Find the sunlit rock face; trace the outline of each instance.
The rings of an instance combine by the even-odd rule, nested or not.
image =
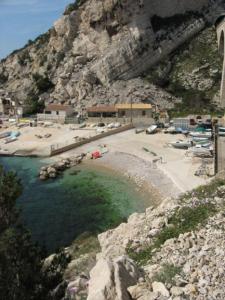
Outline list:
[[[211,1],[207,0],[166,0],[162,1],[134,0],[127,1],[111,0],[88,0],[68,14],[62,16],[47,33],[38,38],[35,42],[14,53],[0,63],[0,86],[11,92],[17,99],[24,101],[29,93],[36,93],[44,101],[71,103],[79,110],[88,106],[104,103],[115,103],[125,101],[132,95],[135,101],[145,101],[156,98],[165,106],[172,106],[176,99],[142,80],[140,76],[153,65],[164,59],[182,44],[200,32],[209,23],[213,24],[222,6],[222,1],[218,0]],[[48,90],[37,91],[33,75],[36,73],[51,80],[55,87]]]

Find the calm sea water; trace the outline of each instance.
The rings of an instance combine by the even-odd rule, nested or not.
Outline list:
[[[38,170],[44,164],[40,160],[32,158],[9,158],[0,158],[0,163],[8,170],[15,171],[22,182],[24,188],[22,196],[18,200],[18,205],[21,209],[22,217],[23,221],[30,230],[35,241],[44,246],[51,252],[60,247],[68,246],[74,239],[84,232],[98,233],[115,226],[125,219],[132,213],[136,211],[140,212],[144,211],[149,204],[145,197],[137,193],[133,185],[124,178],[106,171],[97,171],[80,166],[76,175],[72,169],[65,172],[63,176],[54,181],[42,182],[37,178]]]

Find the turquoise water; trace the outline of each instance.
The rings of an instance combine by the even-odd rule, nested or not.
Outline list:
[[[65,172],[63,176],[54,181],[42,182],[37,178],[38,170],[44,164],[40,160],[32,158],[0,158],[0,163],[8,170],[16,171],[24,187],[23,194],[18,200],[18,206],[21,208],[22,218],[26,225],[31,231],[33,239],[47,248],[50,252],[55,250],[60,247],[68,246],[74,239],[84,232],[98,233],[115,226],[125,219],[132,213],[136,211],[140,212],[144,210],[149,204],[145,197],[137,193],[131,183],[127,182],[125,178],[119,177],[106,171],[95,170],[80,166],[77,173],[71,169]]]

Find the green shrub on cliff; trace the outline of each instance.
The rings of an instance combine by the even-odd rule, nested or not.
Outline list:
[[[54,85],[51,81],[47,75],[44,75],[44,76],[40,74],[36,73],[33,74],[33,79],[37,89],[39,93],[43,93],[48,91],[50,89],[54,87]]]
[[[62,272],[65,268],[68,262],[68,257],[65,256],[63,252],[58,254],[49,266],[46,271],[43,271],[43,253],[32,241],[29,232],[21,225],[18,211],[16,207],[16,200],[21,195],[22,187],[20,182],[13,173],[6,173],[1,166],[0,169],[0,299],[5,300],[55,300],[63,298],[62,292],[60,295],[51,296],[50,290],[54,289],[62,280]]]

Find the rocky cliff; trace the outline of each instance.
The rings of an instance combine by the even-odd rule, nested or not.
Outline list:
[[[34,98],[48,102],[72,103],[78,111],[89,105],[95,105],[99,103],[114,103],[128,100],[132,97],[134,101],[156,101],[163,106],[171,107],[177,98],[153,84],[146,81],[143,74],[162,60],[167,61],[169,55],[183,44],[197,35],[208,26],[214,23],[224,5],[223,0],[166,0],[162,1],[156,0],[87,0],[68,6],[62,18],[55,22],[54,27],[34,41],[30,41],[23,49],[16,51],[0,62],[0,87],[8,91],[18,100],[22,102],[28,102]]]

